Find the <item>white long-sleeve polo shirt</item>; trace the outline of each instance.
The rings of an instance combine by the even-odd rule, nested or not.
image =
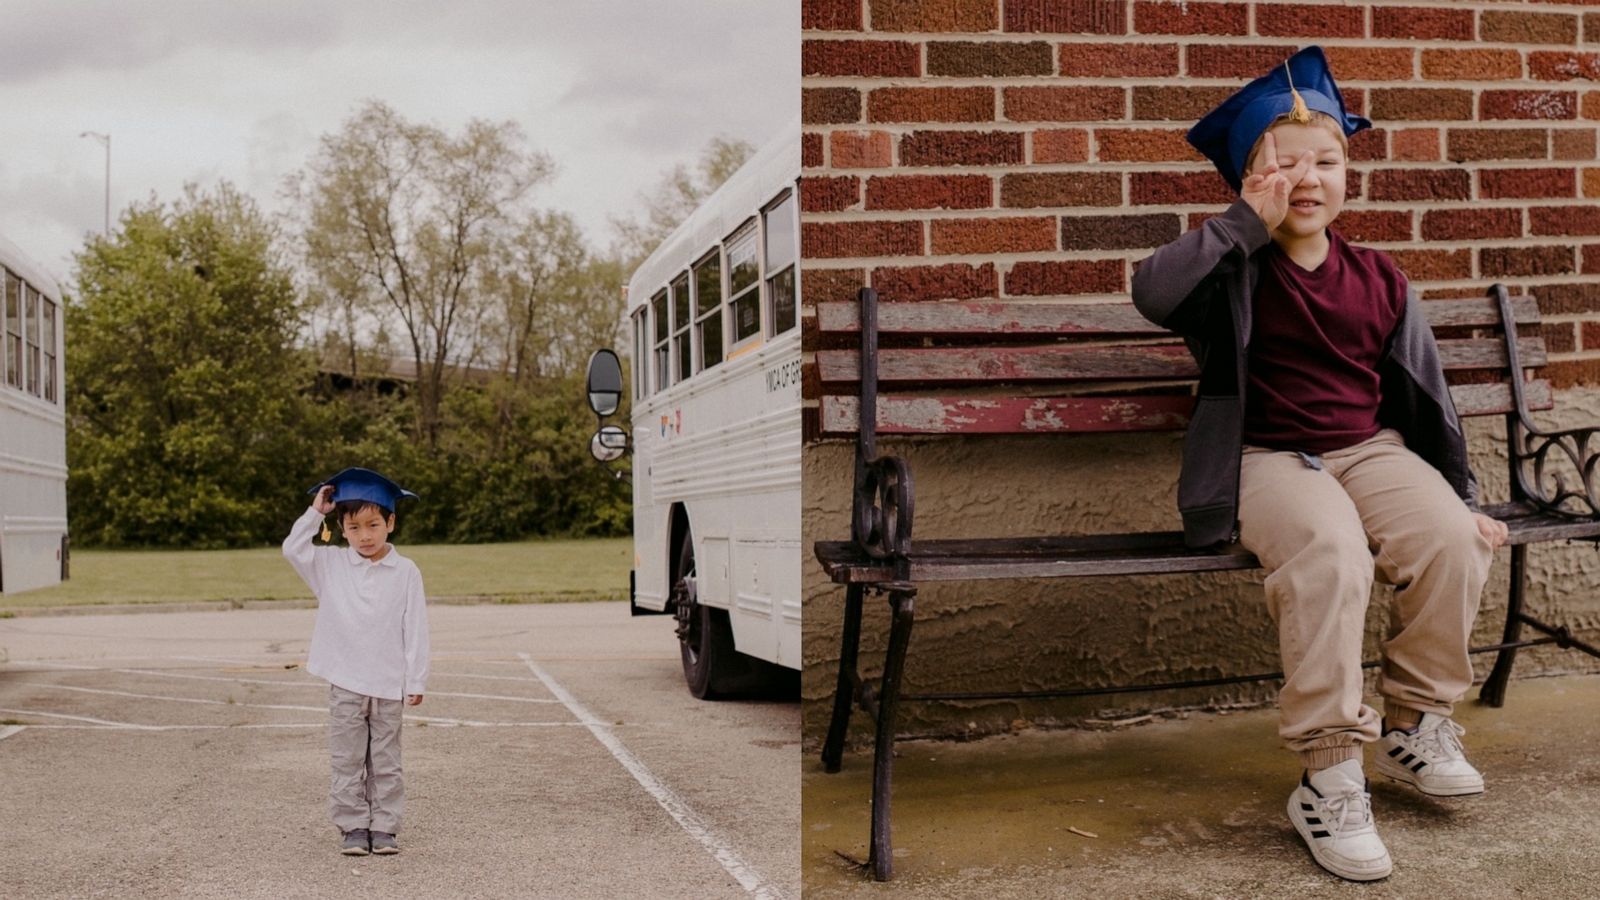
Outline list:
[[[306,670],[346,690],[381,699],[399,700],[408,694],[424,694],[429,668],[429,635],[425,597],[420,570],[412,561],[400,555],[391,544],[383,558],[374,564],[349,547],[314,546],[313,539],[325,517],[310,507],[296,522],[283,544],[283,554],[309,586],[319,602]]]

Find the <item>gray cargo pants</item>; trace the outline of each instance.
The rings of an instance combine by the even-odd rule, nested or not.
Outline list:
[[[359,828],[398,834],[404,803],[401,765],[401,747],[402,701],[373,698],[330,685],[329,745],[332,767],[330,810],[334,823],[343,833]]]

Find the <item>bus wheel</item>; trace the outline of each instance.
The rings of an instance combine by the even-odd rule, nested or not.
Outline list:
[[[680,574],[672,589],[671,603],[675,613],[684,675],[691,694],[700,699],[715,699],[728,693],[743,668],[735,649],[731,626],[726,611],[701,605],[697,601],[694,556],[691,536],[685,531],[680,545],[677,570]]]

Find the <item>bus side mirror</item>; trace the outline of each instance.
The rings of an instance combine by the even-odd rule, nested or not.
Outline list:
[[[613,461],[621,457],[628,450],[628,436],[620,427],[612,425],[603,427],[592,436],[590,446],[591,454],[599,461],[603,463]]]
[[[622,369],[619,358],[612,350],[603,348],[593,353],[589,362],[587,377],[587,391],[588,403],[596,415],[603,418],[616,412],[619,407],[622,394]]]

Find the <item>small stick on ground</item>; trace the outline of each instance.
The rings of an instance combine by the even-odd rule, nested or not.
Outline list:
[[[1089,838],[1098,838],[1097,834],[1069,826],[1068,831],[1081,836]]]

